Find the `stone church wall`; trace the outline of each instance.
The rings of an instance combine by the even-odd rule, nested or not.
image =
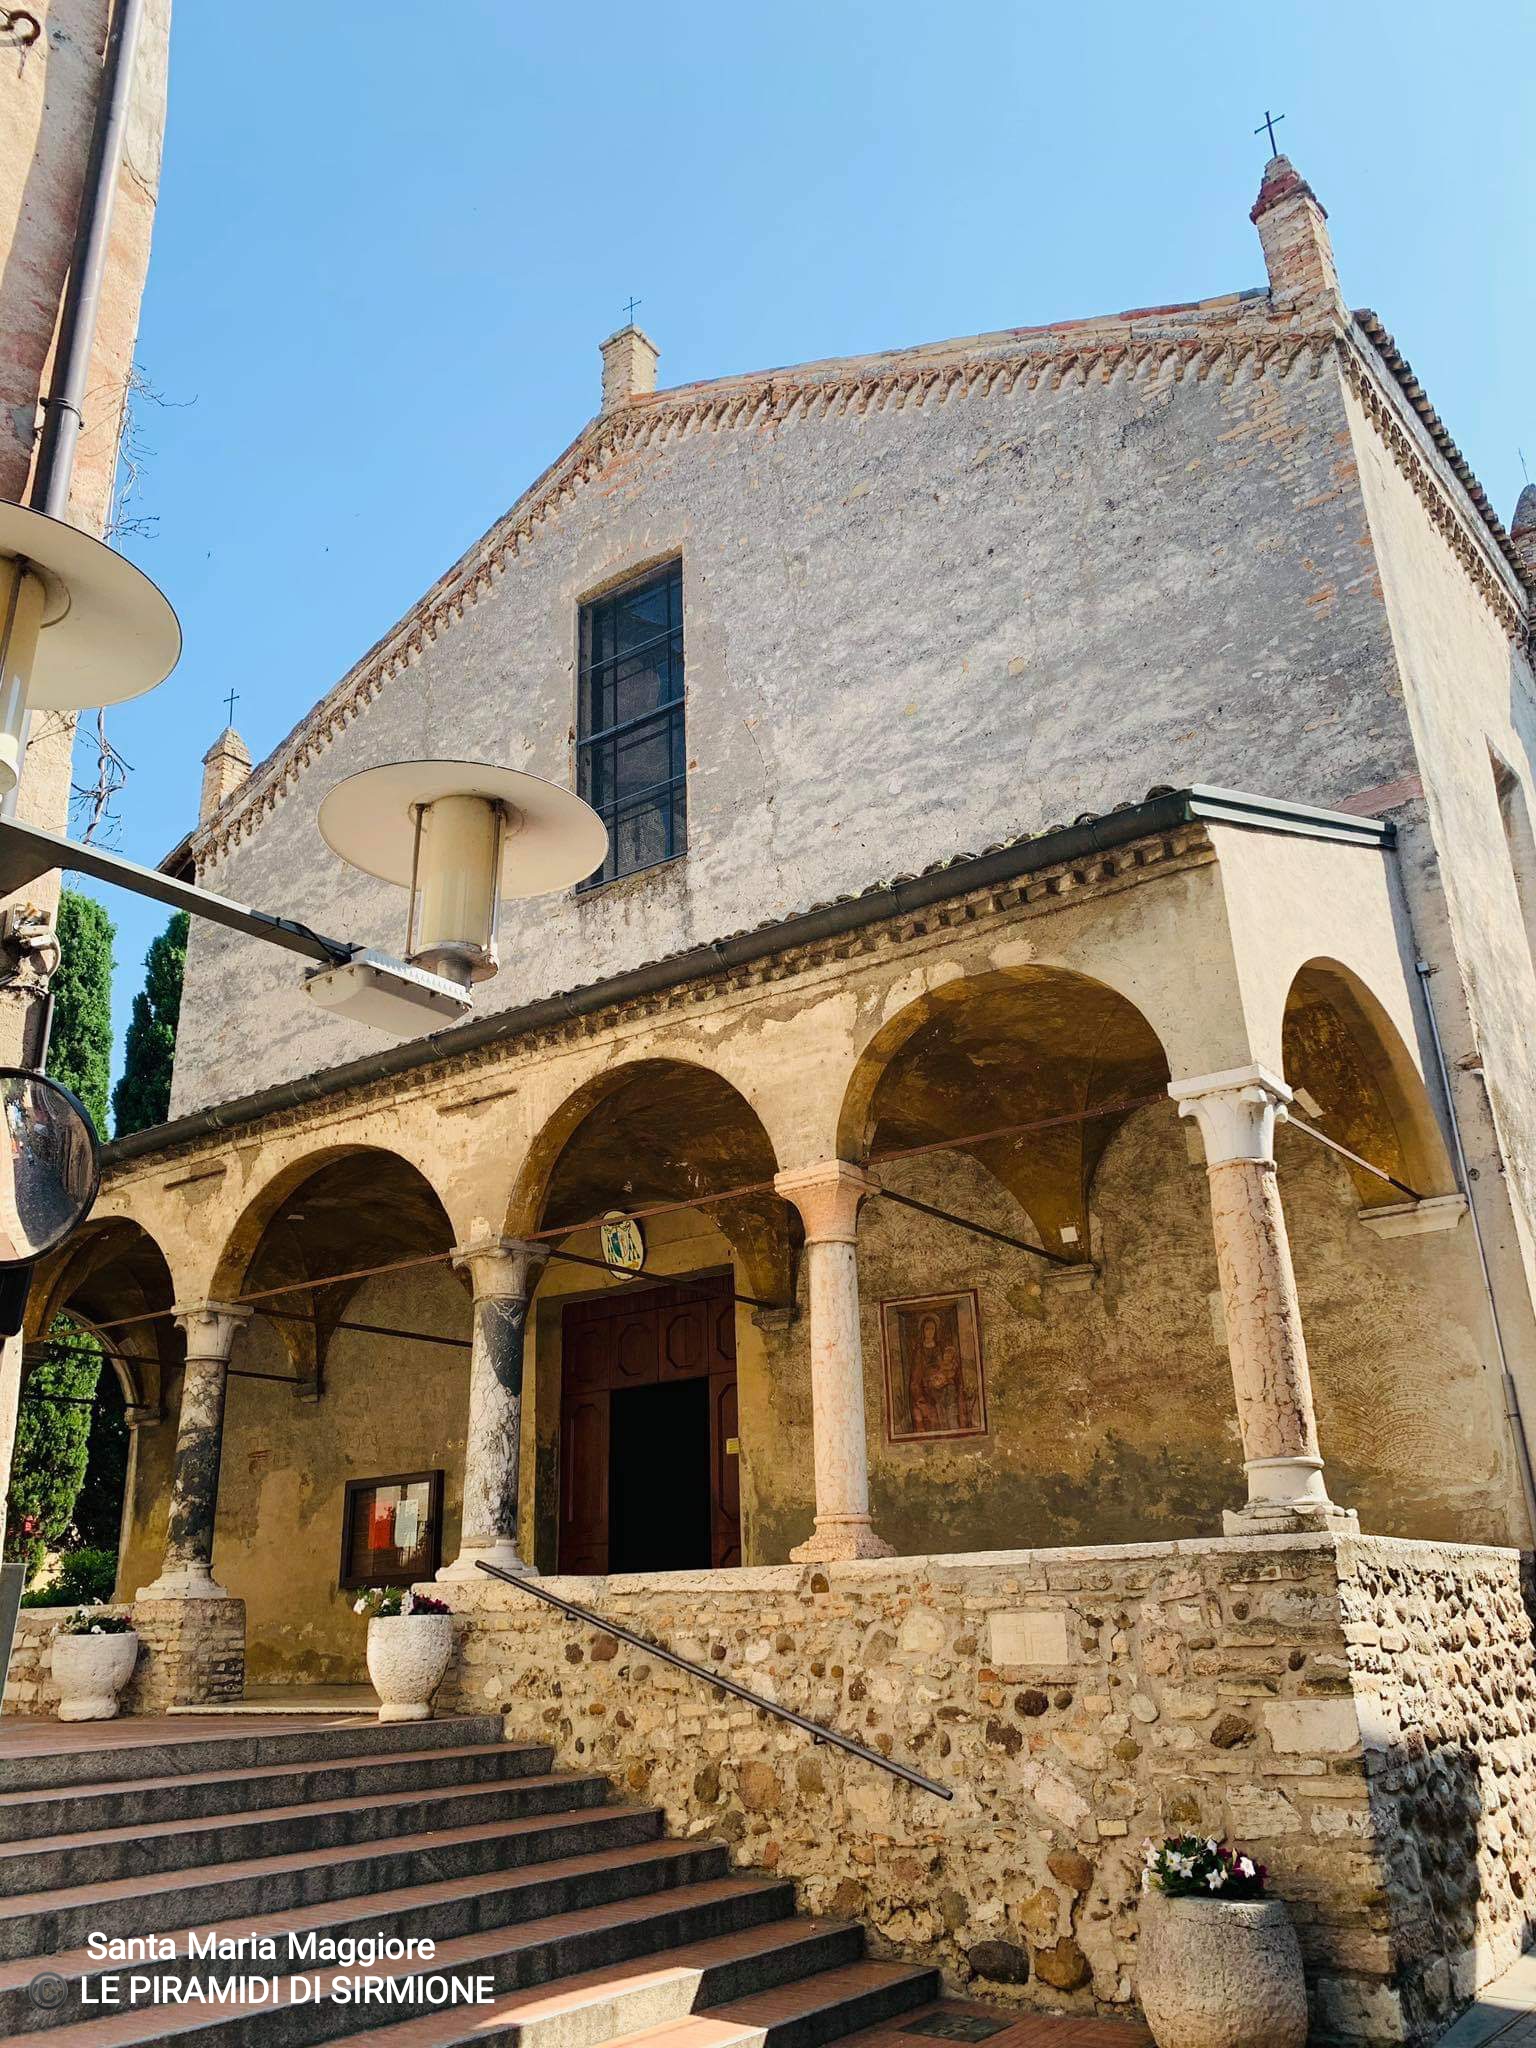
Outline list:
[[[615,459],[553,507],[531,536],[362,708],[308,741],[272,805],[205,866],[207,885],[397,950],[404,939],[404,893],[343,869],[324,853],[315,819],[335,780],[380,761],[429,753],[485,758],[571,781],[577,607],[626,572],[682,554],[686,621],[690,844],[686,859],[590,894],[519,904],[504,921],[504,972],[477,992],[478,1013],[571,987],[944,858],[1141,795],[1152,785],[1207,781],[1336,804],[1411,769],[1383,611],[1361,566],[1364,520],[1332,356],[1177,373],[1171,347],[1140,368],[1028,379],[915,403],[794,412],[767,425],[675,430]],[[375,1050],[377,1036],[324,1018],[303,998],[294,961],[202,924],[193,935],[172,1105],[176,1114]],[[1265,317],[1232,301],[1209,316],[1235,333]]]
[[[1529,658],[1435,523],[1434,457],[1397,450],[1416,469],[1417,491],[1352,392],[1348,397],[1373,544],[1401,671],[1404,709],[1414,737],[1423,792],[1400,807],[1401,867],[1421,950],[1438,972],[1433,986],[1471,1166],[1477,1172],[1496,1285],[1504,1302],[1505,1336],[1525,1405],[1536,1406],[1536,1337],[1530,1299],[1536,1280],[1536,1040],[1529,1023],[1536,1010],[1536,874],[1527,869],[1523,904],[1498,802],[1494,757],[1519,780],[1526,817],[1536,815],[1536,689]]]
[[[938,1958],[951,1985],[1030,2008],[1123,2011],[1134,2001],[1138,1870],[1143,1836],[1189,1830],[1227,1835],[1259,1854],[1299,1923],[1319,2040],[1366,2043],[1425,2039],[1517,1950],[1525,1928],[1536,1801],[1531,1641],[1516,1555],[1370,1539],[1278,1538],[921,1558],[651,1579],[555,1580],[552,1589],[952,1787],[948,1804],[506,1589],[455,1586],[457,1656],[444,1692],[458,1708],[503,1709],[511,1736],[555,1741],[563,1765],[611,1771],[624,1795],[662,1802],[673,1829],[729,1839],[739,1862],[792,1876],[807,1910],[865,1918],[881,1951]],[[1415,1869],[1402,1830],[1410,1809],[1432,1822]]]

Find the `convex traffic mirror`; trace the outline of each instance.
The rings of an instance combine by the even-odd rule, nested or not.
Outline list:
[[[0,1067],[0,1113],[6,1142],[0,1148],[0,1271],[26,1265],[61,1245],[86,1218],[96,1199],[101,1174],[97,1135],[87,1109],[67,1087],[31,1070]]]

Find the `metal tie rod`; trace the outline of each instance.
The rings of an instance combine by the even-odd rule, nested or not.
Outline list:
[[[510,1573],[479,1558],[477,1568],[560,1611],[569,1618],[586,1624],[794,1726],[811,1736],[816,1743],[828,1743],[949,1802],[954,1797],[952,1790],[907,1766],[890,1759],[860,1743],[757,1694],[724,1675],[685,1658],[597,1614],[565,1600],[525,1576]]]

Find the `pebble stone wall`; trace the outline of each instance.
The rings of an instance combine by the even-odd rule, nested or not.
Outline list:
[[[1531,1639],[1516,1553],[1325,1535],[897,1559],[844,1565],[547,1583],[554,1589],[952,1786],[946,1803],[503,1587],[443,1586],[461,1617],[440,1708],[500,1706],[513,1733],[555,1740],[564,1764],[601,1767],[625,1795],[661,1801],[674,1830],[727,1837],[739,1861],[792,1875],[807,1910],[865,1919],[878,1950],[937,1958],[951,1986],[1026,2006],[1069,2012],[1124,2011],[1134,2003],[1138,1876],[1143,1837],[1186,1829],[1231,1837],[1266,1861],[1301,1930],[1318,2040],[1367,2043],[1425,2039],[1521,1948],[1533,1899],[1529,1821],[1536,1798]]]

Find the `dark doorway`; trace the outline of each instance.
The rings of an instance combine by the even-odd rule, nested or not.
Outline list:
[[[700,1378],[615,1391],[611,1398],[609,1572],[703,1569],[710,1566],[709,1381]]]
[[[664,1286],[624,1289],[565,1307],[562,1318],[561,1480],[559,1570],[575,1574],[733,1566],[741,1562],[733,1286],[729,1275],[712,1275]]]

